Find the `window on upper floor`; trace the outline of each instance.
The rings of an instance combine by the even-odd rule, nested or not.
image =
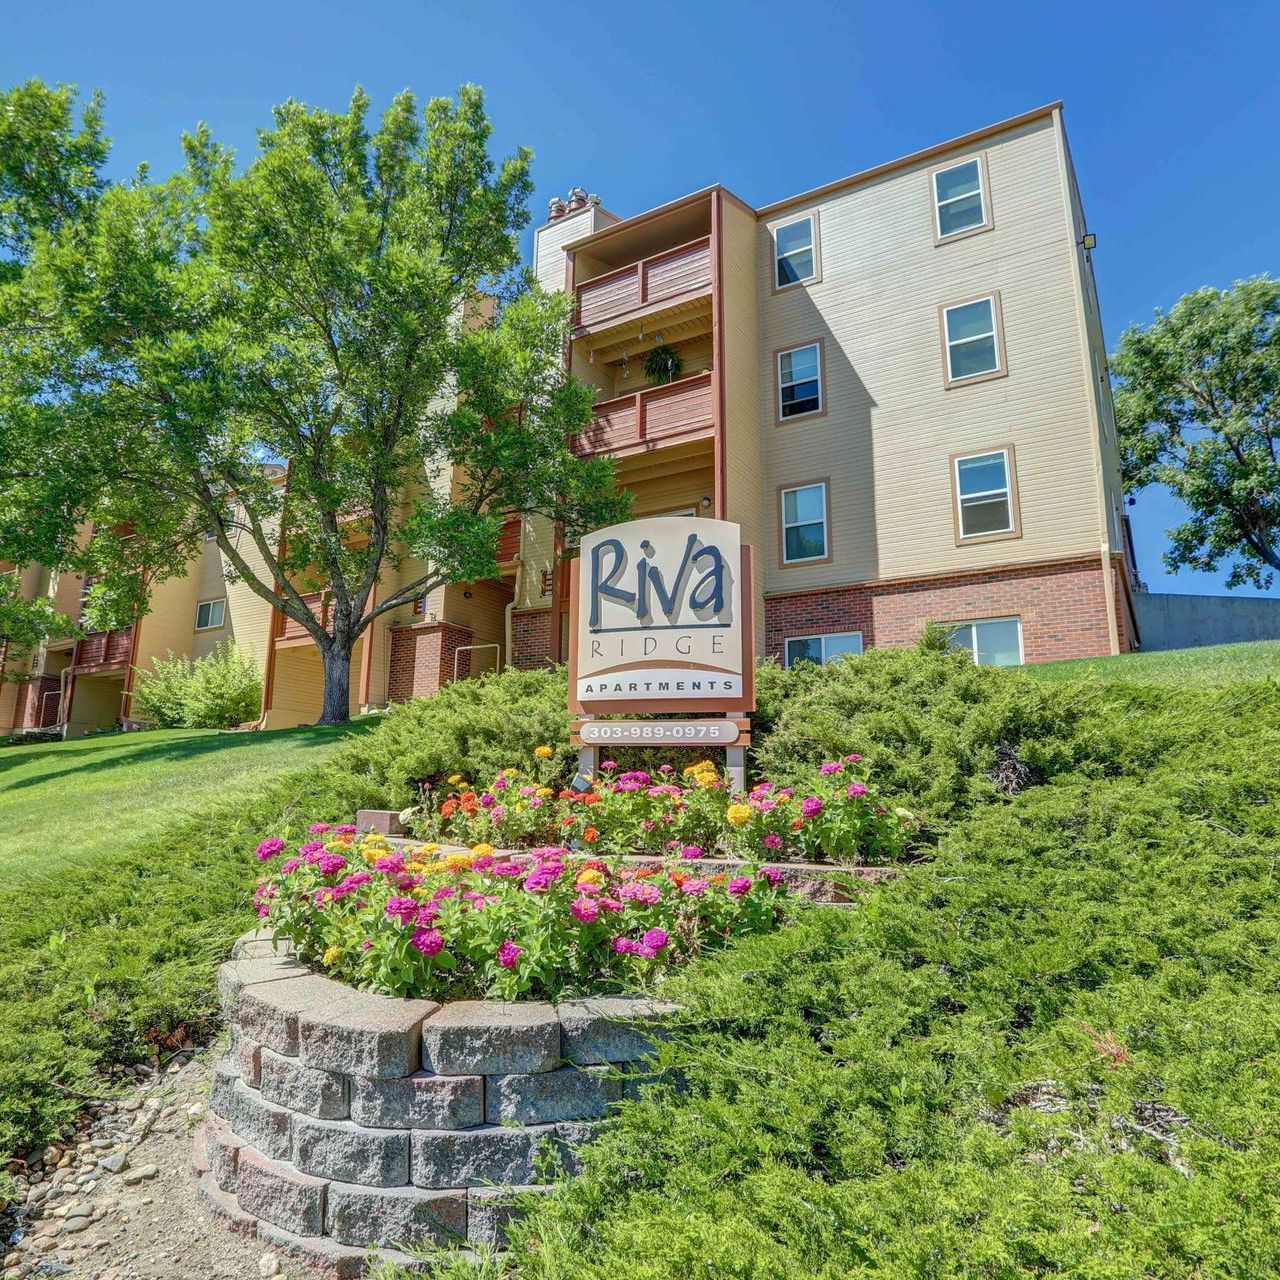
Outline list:
[[[969,652],[977,665],[1017,666],[1023,663],[1021,619],[1013,617],[981,620],[952,625],[948,628],[954,645]]]
[[[1000,331],[1000,310],[998,293],[942,307],[942,314],[945,369],[945,383],[948,387],[971,380],[1000,376],[1005,373],[1002,335]]]
[[[775,255],[775,289],[783,289],[793,285],[817,279],[819,274],[816,220],[812,214],[776,227],[773,232]]]
[[[826,663],[843,654],[859,655],[863,652],[862,633],[856,631],[821,635],[787,637],[785,641],[784,658],[785,666],[790,667],[800,662]]]
[[[953,459],[953,474],[957,540],[984,539],[1020,533],[1011,446],[975,455],[957,456]]]
[[[828,513],[827,508],[828,489],[825,481],[780,490],[782,533],[782,562],[787,565],[829,559]]]
[[[780,421],[821,412],[823,407],[822,371],[821,348],[819,343],[812,343],[804,346],[779,352],[777,358],[778,398],[778,410]]]
[[[212,600],[200,602],[197,607],[195,629],[200,630],[212,629],[220,627],[224,624],[226,603],[225,599]]]
[[[936,235],[939,242],[964,233],[985,228],[991,225],[985,188],[985,166],[980,156],[970,160],[933,171],[932,177]]]

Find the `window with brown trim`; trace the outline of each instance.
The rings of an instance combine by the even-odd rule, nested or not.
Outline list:
[[[950,387],[965,382],[1000,376],[1005,372],[1003,344],[1000,322],[999,294],[992,294],[941,307],[941,313],[946,385]]]
[[[786,637],[784,644],[784,666],[790,667],[802,661],[822,665],[842,655],[861,655],[863,651],[862,631]]]
[[[226,602],[225,598],[200,602],[197,607],[195,627],[196,631],[219,628],[224,625]]]
[[[989,204],[987,196],[985,166],[980,155],[968,160],[933,171],[931,179],[935,219],[935,234],[939,242],[990,226]]]
[[[782,558],[785,565],[826,559],[829,554],[829,542],[827,508],[827,486],[824,481],[780,490],[782,541]]]
[[[815,342],[777,353],[778,405],[779,419],[784,420],[819,413],[823,410],[822,366],[820,344]]]
[[[816,279],[819,275],[816,219],[812,214],[775,227],[773,232],[774,252],[774,288],[781,289]]]
[[[957,541],[1014,535],[1019,531],[1012,447],[1006,447],[977,454],[955,456],[952,461]]]

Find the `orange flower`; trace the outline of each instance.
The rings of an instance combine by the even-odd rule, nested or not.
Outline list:
[[[575,819],[569,816],[565,816],[561,821],[561,826],[566,828],[575,825]]]
[[[598,793],[592,792],[587,792],[582,797],[582,802],[587,805],[595,804],[600,802],[602,798]]]
[[[685,873],[673,869],[668,872],[668,877],[673,884],[678,888],[689,878]]]
[[[451,796],[441,805],[440,811],[441,817],[447,819],[451,817],[458,807],[458,802],[456,798]]]
[[[711,884],[719,885],[725,882],[726,877],[724,872],[710,876],[707,881]]]
[[[592,843],[596,841],[598,837],[598,831],[593,827],[589,826],[584,829],[582,836],[583,840],[588,843]]]
[[[791,827],[792,830],[800,830],[803,824],[802,819],[798,818],[792,822]]]

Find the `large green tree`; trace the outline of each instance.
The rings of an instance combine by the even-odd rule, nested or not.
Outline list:
[[[468,85],[452,100],[396,95],[374,128],[361,90],[342,114],[285,102],[244,166],[202,126],[184,138],[186,167],[161,182],[142,172],[126,183],[80,183],[89,194],[51,224],[16,208],[19,268],[0,289],[0,419],[9,451],[0,479],[0,552],[37,559],[78,525],[95,527],[90,549],[75,552],[99,578],[89,605],[95,619],[143,607],[153,583],[182,570],[212,530],[232,575],[308,631],[324,660],[324,723],[347,718],[352,648],[377,617],[444,584],[494,576],[499,525],[508,511],[541,514],[565,525],[571,535],[620,513],[609,461],[576,457],[569,439],[590,421],[591,392],[563,371],[568,301],[533,288],[519,265],[519,232],[528,223],[529,153],[493,161],[482,92]],[[315,617],[303,597],[317,587],[330,593],[328,618]],[[415,559],[423,564],[396,591],[376,584]],[[271,462],[288,466],[288,485],[273,482]],[[41,519],[51,530],[42,540],[29,531]]]
[[[1231,566],[1226,585],[1269,587],[1280,564],[1280,282],[1261,276],[1224,289],[1202,288],[1184,296],[1167,314],[1159,312],[1151,326],[1126,329],[1110,362],[1119,379],[1115,399],[1125,485],[1132,490],[1163,483],[1189,507],[1189,519],[1169,531],[1170,547],[1163,558],[1169,567],[1214,570],[1224,562]]]

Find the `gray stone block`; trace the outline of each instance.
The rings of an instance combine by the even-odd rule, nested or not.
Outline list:
[[[317,1004],[299,1017],[299,1052],[304,1064],[326,1070],[374,1078],[392,1078],[410,1075],[419,1066],[422,1021],[441,1006],[430,1000],[404,1000],[341,988],[342,999]]]
[[[220,1190],[210,1176],[206,1174],[199,1178],[196,1193],[197,1201],[202,1204],[235,1234],[252,1239],[258,1232],[258,1222],[248,1213],[240,1209],[233,1194]]]
[[[257,1226],[257,1240],[266,1249],[303,1263],[316,1274],[328,1280],[362,1280],[368,1270],[368,1257],[364,1250],[342,1245],[324,1236],[300,1236],[262,1220]],[[286,1272],[294,1273],[295,1267],[286,1265]]]
[[[328,1235],[343,1244],[362,1247],[412,1244],[425,1239],[441,1244],[459,1243],[467,1237],[468,1194],[462,1190],[427,1191],[414,1187],[371,1188],[330,1182],[325,1211],[325,1230]]]
[[[426,1188],[457,1188],[489,1184],[525,1185],[537,1182],[537,1169],[543,1143],[555,1138],[555,1125],[525,1128],[486,1125],[470,1130],[412,1130],[412,1180],[415,1185]]]
[[[599,1122],[568,1121],[556,1123],[553,1148],[564,1171],[574,1177],[582,1171],[581,1149],[593,1141],[600,1131]]]
[[[243,986],[236,1002],[236,1018],[243,1033],[260,1044],[287,1056],[299,1056],[298,1022],[300,1013],[340,1002],[349,989],[331,980],[309,973],[280,980],[257,982]],[[253,964],[266,962],[245,961],[234,963]]]
[[[219,966],[217,980],[220,1003],[225,1016],[230,1017],[235,1013],[240,995],[247,985],[279,981],[302,976],[309,971],[291,956],[273,954],[253,958],[247,957],[229,960]]]
[[[475,1187],[468,1190],[467,1233],[469,1244],[500,1248],[507,1244],[507,1227],[522,1211],[521,1197],[536,1194],[545,1194],[552,1189],[548,1184],[508,1187]]]
[[[267,957],[274,955],[286,956],[294,954],[295,948],[291,940],[283,938],[277,943],[272,942],[272,929],[265,928],[250,930],[239,938],[232,946],[231,955],[232,959],[251,959]]]
[[[429,1071],[445,1075],[528,1073],[552,1070],[560,1065],[560,1022],[553,1005],[537,1002],[480,1001],[457,1001],[444,1006],[426,1020],[422,1028],[422,1065]]]
[[[226,1120],[237,1136],[263,1154],[274,1159],[287,1159],[291,1149],[290,1112],[265,1100],[256,1092],[249,1088],[237,1077],[232,1077],[230,1085],[219,1085],[215,1074],[215,1087],[211,1094],[211,1108],[215,1114]]]
[[[233,1024],[230,1030],[229,1059],[234,1068],[248,1085],[259,1088],[260,1078],[260,1045],[245,1035]]]
[[[240,1209],[297,1235],[316,1236],[323,1234],[326,1181],[302,1173],[286,1164],[278,1164],[265,1158],[257,1152],[246,1148],[240,1152],[237,1174],[236,1197]]]
[[[293,1124],[293,1146],[294,1162],[302,1171],[317,1177],[374,1187],[405,1185],[409,1180],[410,1154],[410,1136],[407,1130],[366,1129],[347,1121],[329,1121],[295,1114]]]
[[[210,1109],[217,1115],[229,1117],[234,1103],[234,1087],[242,1076],[230,1059],[222,1059],[215,1063],[210,1083]]]
[[[484,1120],[484,1078],[480,1076],[443,1076],[425,1072],[418,1072],[405,1078],[380,1080],[352,1077],[350,1081],[350,1106],[352,1119],[360,1125],[378,1128],[458,1129],[480,1125]]]
[[[264,1098],[290,1110],[326,1119],[343,1119],[349,1114],[346,1080],[342,1075],[303,1065],[299,1060],[285,1057],[266,1048],[260,1051],[260,1091]]]
[[[227,1122],[217,1115],[211,1113],[206,1115],[203,1126],[206,1158],[209,1172],[219,1188],[224,1191],[234,1193],[236,1184],[238,1159],[243,1143]]]
[[[647,1057],[652,1051],[656,1041],[665,1037],[668,1029],[663,1025],[679,1011],[676,1005],[642,996],[605,996],[561,1001],[557,1006],[562,1025],[562,1052],[567,1060],[580,1064],[601,1064],[633,1061]]]
[[[547,1072],[486,1076],[485,1095],[486,1121],[491,1124],[538,1124],[569,1120],[587,1120],[605,1117],[611,1103],[621,1100],[622,1080],[610,1067],[579,1068],[570,1066]]]

